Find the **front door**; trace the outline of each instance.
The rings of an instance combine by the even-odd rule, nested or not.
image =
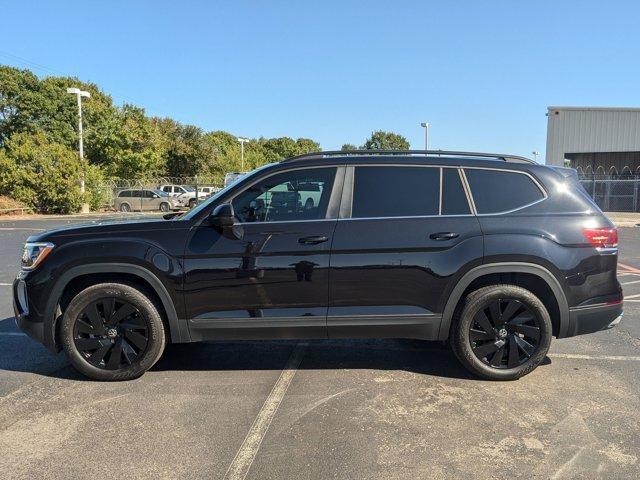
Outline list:
[[[367,165],[350,167],[345,178],[345,187],[353,184],[349,208],[342,211],[334,235],[331,262],[330,308],[328,315],[328,337],[404,337],[430,339],[437,338],[443,309],[448,293],[462,271],[482,262],[483,239],[478,220],[472,213],[459,169],[409,165]]]
[[[211,338],[326,338],[326,319],[328,304],[328,273],[331,243],[336,223],[341,183],[335,181],[338,167],[296,169],[274,174],[250,186],[230,200],[244,232],[241,239],[227,239],[206,223],[196,228],[188,242],[185,254],[185,299],[191,337],[195,340]]]

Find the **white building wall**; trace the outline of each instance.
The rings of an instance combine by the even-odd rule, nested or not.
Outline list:
[[[548,122],[546,156],[546,163],[552,165],[563,165],[565,153],[584,153],[640,151],[640,109],[630,108],[563,107],[548,107]]]

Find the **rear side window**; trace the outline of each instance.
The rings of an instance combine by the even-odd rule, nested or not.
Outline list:
[[[457,169],[443,168],[442,195],[442,215],[463,215],[471,213],[466,194],[464,190],[460,176]]]
[[[481,214],[486,214],[504,212],[520,208],[544,198],[544,194],[529,176],[521,173],[494,170],[472,169],[465,169],[465,173],[470,186],[477,212]]]
[[[119,197],[129,197],[131,196],[131,192],[129,191],[122,191],[121,193],[120,191]]]
[[[439,168],[420,167],[364,166],[355,168],[352,213],[353,218],[439,215]]]

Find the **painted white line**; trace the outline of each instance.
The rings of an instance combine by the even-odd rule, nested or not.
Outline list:
[[[21,332],[0,332],[0,336],[26,336],[26,334]]]
[[[640,356],[614,356],[596,355],[574,354],[548,354],[549,357],[554,358],[572,359],[595,360],[624,361],[629,361],[640,362]]]
[[[621,283],[621,285],[627,285],[636,284],[640,283],[640,280],[634,280],[636,281],[632,281]]]
[[[293,351],[273,388],[256,417],[242,444],[225,474],[224,479],[229,480],[244,480],[256,456],[269,427],[303,358],[307,345],[303,343],[298,343]]]
[[[635,276],[640,276],[640,274],[628,272],[621,272],[623,273],[618,272],[617,275],[618,276],[630,276],[628,275]]]
[[[12,284],[10,283],[0,283],[0,286],[12,286]]]
[[[640,299],[632,299],[630,300],[626,298],[624,299],[624,303],[635,303],[640,302]]]
[[[41,228],[35,228],[17,227],[0,227],[0,231],[14,231],[21,230],[30,231],[34,231],[38,232],[44,230]]]
[[[640,297],[640,294],[635,294],[633,295],[625,296],[624,299],[625,302],[626,300],[635,298]]]

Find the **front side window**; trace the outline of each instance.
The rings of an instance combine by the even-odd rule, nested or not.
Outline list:
[[[476,169],[464,169],[478,214],[487,214],[505,212],[521,208],[544,198],[544,194],[528,174],[498,170]]]
[[[381,217],[423,216],[439,215],[439,199],[440,169],[429,167],[381,166],[363,166],[355,168],[352,211],[352,218]]]
[[[336,171],[336,167],[324,168],[295,170],[273,175],[260,181],[235,197],[232,202],[236,215],[242,223],[257,222],[269,222],[325,219]]]

